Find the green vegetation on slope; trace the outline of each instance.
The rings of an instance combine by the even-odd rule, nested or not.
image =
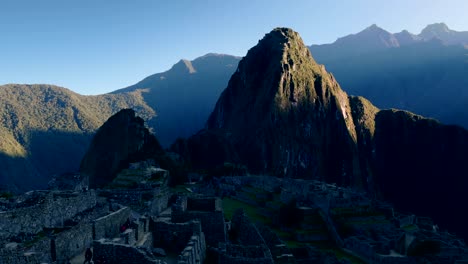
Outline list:
[[[134,108],[143,118],[150,118],[155,115],[154,111],[145,104],[139,91],[120,94],[89,96],[85,96],[77,94],[67,89],[50,85],[23,85],[11,84],[0,86],[0,134],[0,162],[2,169],[0,173],[0,185],[15,186],[23,190],[46,187],[48,181],[52,175],[72,171],[76,171],[90,141],[92,135],[110,116],[123,108]]]

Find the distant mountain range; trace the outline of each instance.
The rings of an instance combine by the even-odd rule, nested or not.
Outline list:
[[[393,34],[373,25],[358,33],[341,38],[331,44],[317,45],[310,46],[314,58],[321,63],[332,73],[348,93],[366,97],[379,107],[404,109],[437,119],[444,123],[461,125],[468,129],[468,62],[468,51],[465,46],[468,42],[468,32],[459,32],[451,30],[443,23],[428,25],[420,34],[415,35],[405,31]]]
[[[192,61],[181,60],[168,71],[152,75],[132,86],[117,90],[111,94],[96,96],[81,96],[64,88],[48,85],[0,85],[0,163],[3,169],[0,173],[0,185],[17,186],[24,190],[45,186],[52,175],[77,170],[81,158],[90,142],[90,137],[107,118],[123,108],[134,108],[139,116],[144,118],[163,146],[167,147],[180,137],[189,137],[203,128],[221,93],[228,85],[229,78],[235,73],[240,57],[218,54],[208,54]],[[365,96],[380,108],[399,108],[436,118],[445,123],[456,124],[468,127],[468,70],[466,53],[467,33],[450,30],[444,23],[427,26],[418,36],[405,31],[392,34],[374,25],[359,33],[341,38],[331,44],[309,46],[313,56],[317,62],[326,66],[348,94]]]

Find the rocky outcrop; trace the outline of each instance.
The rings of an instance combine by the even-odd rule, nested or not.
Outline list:
[[[90,146],[81,163],[80,172],[84,178],[88,179],[90,187],[94,188],[101,187],[111,182],[118,172],[123,168],[127,166],[130,162],[152,157],[156,154],[161,153],[162,149],[156,138],[149,131],[145,126],[142,118],[135,116],[135,112],[131,109],[124,109],[111,117],[100,127],[93,139]]]
[[[245,164],[252,173],[266,173],[280,176],[318,178],[343,184],[351,184],[351,180],[361,178],[349,176],[359,173],[356,155],[356,136],[348,96],[342,91],[332,75],[328,74],[323,67],[317,64],[297,33],[290,29],[278,28],[267,35],[243,58],[218,102],[206,125],[206,130],[223,137],[223,141],[228,141],[236,153],[230,156],[240,158],[232,162]],[[210,154],[198,156],[213,160]]]

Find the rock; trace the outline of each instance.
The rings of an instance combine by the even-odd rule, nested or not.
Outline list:
[[[324,68],[316,63],[297,32],[284,28],[277,28],[265,36],[240,62],[227,87],[219,99],[213,112],[207,122],[206,130],[199,133],[189,140],[188,146],[192,148],[192,163],[218,167],[226,162],[245,164],[251,173],[293,177],[315,178],[322,177],[330,181],[348,184],[354,171],[358,174],[359,170],[352,170],[357,165],[355,138],[354,126],[348,98],[331,75],[326,72]]]
[[[158,142],[154,135],[150,134],[149,130],[145,127],[143,119],[135,116],[135,112],[130,109],[124,109],[111,117],[100,127],[93,139],[90,146],[81,163],[80,170],[82,177],[87,178],[91,188],[102,187],[111,182],[118,172],[122,169],[128,167],[129,163],[140,160],[144,160],[164,151]]]

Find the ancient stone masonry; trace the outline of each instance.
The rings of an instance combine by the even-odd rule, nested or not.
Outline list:
[[[163,248],[167,251],[174,252],[180,252],[177,264],[190,264],[201,263],[205,260],[206,245],[204,232],[202,232],[202,226],[200,222],[194,220],[182,223],[175,223],[169,222],[165,219],[156,219],[155,221],[151,221],[150,229],[153,234],[153,246],[156,248]]]
[[[151,188],[135,189],[104,189],[98,191],[100,196],[106,197],[112,201],[116,202],[116,203],[128,205],[133,207],[145,205],[149,207],[149,211],[150,215],[156,216],[165,209],[167,208],[170,194],[167,186],[162,186],[160,187]]]
[[[244,210],[238,209],[234,214],[231,221],[231,230],[233,234],[234,240],[238,243],[244,245],[249,245],[256,246],[266,244],[263,238],[257,228],[250,220],[245,214]]]
[[[225,248],[221,248],[221,251],[219,255],[218,263],[229,264],[253,264],[257,263],[262,264],[272,264],[274,263],[269,250],[265,245],[255,246],[228,245],[225,245]]]
[[[272,255],[264,239],[259,232],[256,226],[251,222],[241,208],[234,213],[231,223],[230,237],[232,243],[221,243],[218,252],[218,263],[226,263],[230,264],[239,263],[245,264],[256,263],[274,263]]]
[[[325,236],[332,239],[339,248],[370,263],[413,263],[422,258],[413,254],[427,254],[422,257],[432,263],[454,263],[463,261],[468,258],[468,251],[464,242],[447,233],[441,232],[430,218],[411,215],[403,215],[395,212],[392,205],[378,200],[372,199],[362,192],[314,180],[282,179],[272,177],[252,176],[231,176],[214,180],[214,184],[220,191],[221,195],[226,195],[249,204],[256,203],[258,208],[263,205],[257,204],[260,199],[255,192],[265,192],[278,197],[283,205],[293,202],[304,217],[318,217],[325,226],[320,228],[326,230]],[[243,225],[241,234],[234,233],[236,225],[242,224],[244,220],[235,219],[240,215],[235,215],[232,220],[232,228],[229,236],[234,236],[238,243],[252,245],[257,236],[248,225]],[[279,242],[271,237],[261,226],[257,226],[257,230],[268,246],[276,262],[279,254],[287,256],[288,252],[279,253],[273,245]],[[314,241],[316,233],[300,232],[295,234],[296,241]],[[305,256],[304,261],[317,258],[309,252]],[[311,228],[315,230],[314,226],[300,224],[303,229]],[[267,202],[264,206],[279,210],[275,207]],[[247,191],[250,187],[254,192]],[[249,235],[247,239],[241,237]]]
[[[20,233],[24,233],[35,234],[40,232],[45,227],[59,227],[64,226],[64,222],[77,214],[96,207],[96,193],[92,190],[81,192],[47,192],[41,193],[36,202],[29,206],[21,207],[21,202],[17,208],[4,212],[0,212],[0,239],[6,239]],[[25,195],[32,195],[31,191],[30,193]]]
[[[177,223],[181,223],[192,220],[199,219],[201,222],[202,228],[206,238],[207,245],[217,247],[219,243],[226,243],[226,230],[221,201],[219,198],[210,198],[212,197],[205,198],[180,196],[172,208],[172,222]]]
[[[14,247],[6,247],[0,249],[0,263],[5,264],[27,264],[48,263],[52,262],[50,246],[51,244],[48,238],[44,237],[35,243],[33,246],[26,250],[15,245],[11,244]]]
[[[181,253],[178,258],[178,264],[194,264],[203,263],[204,259],[205,259],[206,249],[206,245],[204,239],[204,233],[202,233],[198,235],[193,235],[190,239],[187,245]]]
[[[120,232],[120,227],[129,219],[131,210],[127,207],[123,207],[117,211],[110,214],[94,220],[93,225],[93,237],[96,241],[102,238],[112,238],[118,236]]]
[[[257,223],[256,227],[269,249],[275,262],[289,263],[289,261],[293,261],[293,255],[289,248],[286,246],[272,230],[265,226]]]
[[[102,239],[100,240],[95,240],[93,244],[95,255],[95,259],[104,259],[112,263],[117,263],[140,264],[160,264],[161,262],[153,257],[147,250],[129,245],[109,242]]]
[[[254,176],[227,176],[222,178],[217,185],[221,191],[232,194],[248,185],[271,193],[280,193],[281,202],[287,204],[294,200],[300,206],[322,206],[327,212],[329,207],[361,207],[370,206],[372,202],[364,193],[347,188],[338,187],[334,184],[328,184],[323,182],[312,180],[290,179],[283,179],[274,177]]]
[[[66,263],[68,260],[86,250],[92,243],[93,239],[92,235],[93,225],[89,222],[81,223],[75,226],[68,230],[63,231],[59,233],[54,237],[50,238],[55,248],[53,260],[55,260],[59,263]]]

